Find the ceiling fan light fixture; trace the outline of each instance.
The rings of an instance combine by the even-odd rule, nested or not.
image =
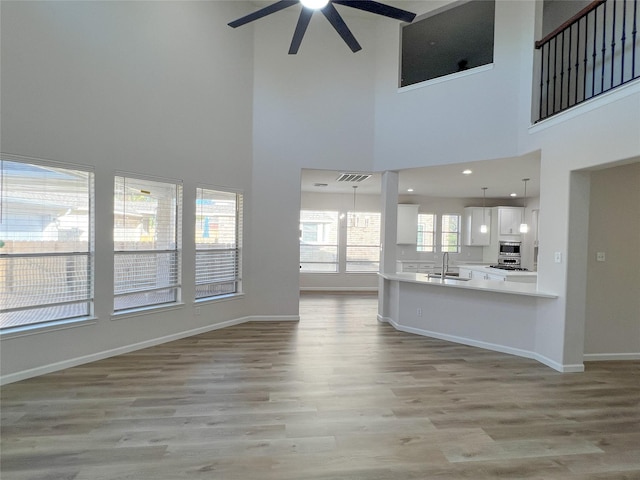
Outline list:
[[[300,0],[300,2],[304,7],[315,10],[324,8],[328,3],[328,0]]]

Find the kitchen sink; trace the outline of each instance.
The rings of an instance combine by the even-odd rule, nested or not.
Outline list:
[[[467,281],[470,279],[466,278],[461,278],[456,274],[446,274],[444,278],[447,279],[462,281]],[[439,273],[432,273],[427,275],[429,279],[430,278],[439,278],[439,279],[443,276]]]

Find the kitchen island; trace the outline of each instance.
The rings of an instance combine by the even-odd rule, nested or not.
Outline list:
[[[381,274],[378,320],[391,324],[397,330],[535,359],[561,371],[562,366],[536,353],[537,317],[541,303],[556,301],[557,295],[538,290],[537,284],[492,280],[439,279],[425,274],[405,273]]]

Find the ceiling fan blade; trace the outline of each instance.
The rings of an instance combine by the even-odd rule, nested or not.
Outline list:
[[[350,7],[381,15],[410,23],[414,20],[416,14],[411,12],[387,5],[371,0],[333,0],[333,3],[339,4]]]
[[[313,14],[314,10],[307,8],[302,8],[299,18],[289,50],[288,54],[295,54],[297,53],[311,18]]]
[[[362,48],[357,41],[340,15],[331,2],[329,2],[325,7],[321,9],[322,12],[342,38],[347,44],[353,52],[357,52]]]
[[[254,12],[241,18],[231,22],[227,24],[234,28],[235,28],[281,10],[288,7],[299,3],[299,0],[281,0],[277,2]]]

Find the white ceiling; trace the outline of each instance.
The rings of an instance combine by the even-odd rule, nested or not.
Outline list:
[[[416,195],[434,197],[478,198],[483,196],[482,187],[487,187],[486,198],[510,198],[510,194],[514,192],[521,197],[524,192],[523,178],[531,179],[527,182],[527,197],[538,197],[540,189],[539,183],[540,169],[539,153],[535,152],[526,156],[409,169],[399,170],[399,194],[404,195]],[[326,193],[352,193],[354,184],[358,186],[357,194],[379,194],[381,190],[381,173],[373,173],[372,177],[359,183],[337,182],[338,175],[352,171],[338,171],[303,169],[301,176],[301,188],[303,192]],[[473,173],[469,175],[461,174],[464,169],[470,169]],[[326,183],[327,187],[315,187],[314,183]],[[408,188],[414,188],[414,193],[406,192]],[[373,172],[353,172],[357,173],[371,173]]]

